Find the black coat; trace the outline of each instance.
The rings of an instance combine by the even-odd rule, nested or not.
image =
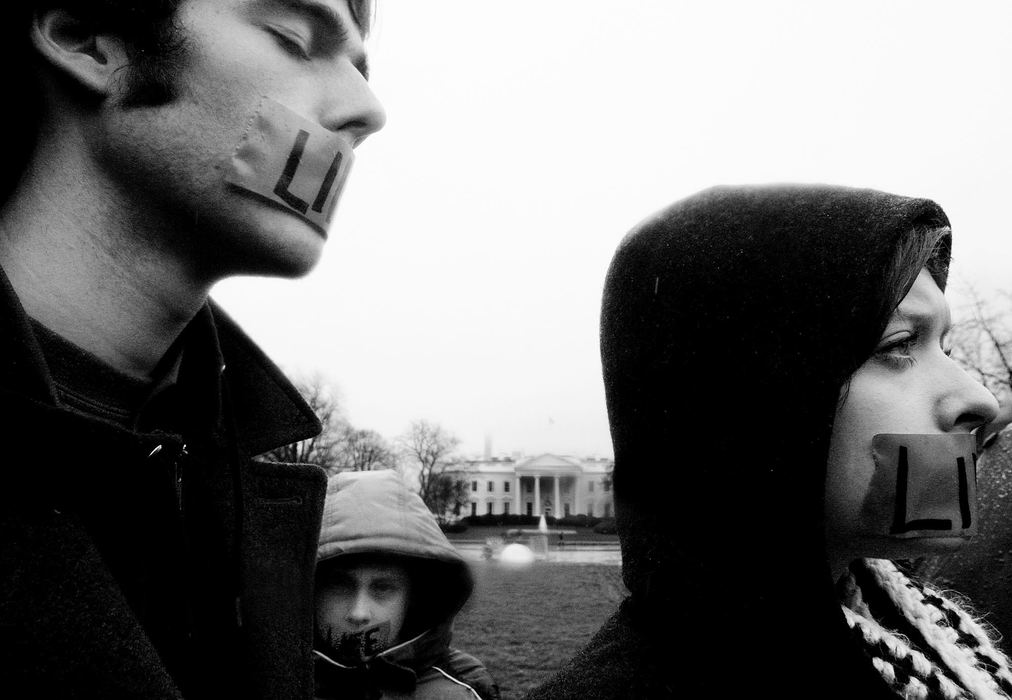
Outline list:
[[[319,467],[262,463],[251,456],[319,433],[319,421],[282,374],[222,312],[208,305],[185,332],[206,349],[202,363],[180,369],[190,445],[173,432],[134,432],[60,408],[45,363],[20,304],[4,278],[0,310],[0,400],[3,406],[3,490],[0,510],[0,694],[12,698],[17,687],[28,697],[154,699],[187,697],[312,698],[312,581],[326,479]]]

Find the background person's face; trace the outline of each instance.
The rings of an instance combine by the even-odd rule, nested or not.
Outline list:
[[[410,591],[410,583],[408,574],[404,567],[394,564],[360,564],[344,568],[333,567],[324,574],[317,583],[316,604],[317,627],[336,642],[343,635],[356,633],[366,628],[385,622],[390,624],[389,643],[393,645],[398,640],[406,615]]]
[[[848,560],[859,557],[895,558],[922,555],[926,548],[945,549],[960,545],[962,540],[951,538],[914,539],[904,540],[871,535],[862,515],[875,467],[872,451],[872,437],[881,433],[926,434],[968,432],[994,417],[998,403],[984,387],[968,376],[947,354],[942,345],[950,324],[949,307],[942,293],[926,270],[922,270],[912,287],[893,314],[874,354],[857,370],[843,390],[846,398],[837,411],[833,428],[826,476],[826,530],[831,559]]]
[[[236,273],[295,275],[306,272],[319,260],[325,236],[293,213],[224,183],[221,166],[236,148],[262,98],[267,97],[331,131],[338,132],[353,146],[382,126],[385,117],[362,72],[365,59],[362,38],[344,0],[231,0],[184,0],[176,16],[184,44],[174,80],[175,97],[163,105],[122,108],[112,104],[108,110],[109,121],[94,152],[121,191],[124,206],[163,226],[152,228],[166,252],[185,257],[195,275],[213,280]]]

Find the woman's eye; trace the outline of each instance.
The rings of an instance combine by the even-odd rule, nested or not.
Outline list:
[[[896,367],[906,367],[914,364],[915,360],[913,356],[913,351],[917,342],[917,335],[910,335],[896,341],[890,342],[876,351],[875,356],[887,363]]]

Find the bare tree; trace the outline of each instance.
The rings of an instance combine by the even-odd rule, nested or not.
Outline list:
[[[602,478],[602,487],[606,492],[612,490],[614,479],[614,461],[609,466],[606,472]]]
[[[951,332],[952,356],[994,393],[1000,395],[1012,391],[1012,333],[1009,328],[1012,317],[1012,301],[1007,293],[1003,295],[1005,311],[995,311],[993,304],[986,301],[970,287],[968,293],[971,300],[961,312],[961,318],[954,323]]]
[[[340,470],[361,471],[369,471],[377,469],[390,469],[397,468],[398,462],[396,453],[387,441],[378,432],[367,429],[356,429],[348,425],[345,429],[337,450],[336,460]]]
[[[960,309],[960,317],[953,325],[950,334],[953,358],[1000,399],[1000,411],[998,417],[983,430],[982,441],[1000,431],[1012,421],[1012,317],[1012,297],[1006,292],[1001,293],[1000,305],[1005,310],[995,310],[995,304],[985,300],[969,285],[966,290],[970,300],[965,307]]]
[[[447,471],[432,477],[429,487],[429,497],[427,504],[440,523],[447,521],[447,515],[451,513],[455,516],[459,516],[461,508],[468,500],[470,492],[469,484],[460,478],[460,474]]]
[[[446,502],[437,497],[443,489],[444,472],[452,467],[454,453],[461,440],[440,426],[425,420],[419,420],[412,423],[408,430],[400,437],[399,444],[404,458],[416,469],[419,486],[419,493],[425,503],[440,518],[444,513],[436,508],[445,508]]]
[[[295,463],[311,463],[322,467],[330,474],[343,471],[365,471],[398,467],[397,452],[386,439],[374,430],[356,428],[348,421],[340,407],[335,388],[327,384],[318,374],[307,378],[297,378],[292,381],[321,421],[323,428],[319,436],[278,448],[261,456],[272,461]]]
[[[325,382],[320,375],[313,376],[294,379],[294,383],[322,423],[324,429],[318,436],[277,448],[261,456],[266,459],[279,462],[315,464],[322,467],[329,473],[342,470],[342,451],[351,427],[341,410],[335,390]]]

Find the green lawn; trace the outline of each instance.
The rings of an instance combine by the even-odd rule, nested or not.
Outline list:
[[[545,679],[581,648],[615,609],[625,593],[620,566],[536,563],[528,568],[512,569],[493,562],[472,562],[476,583],[475,593],[457,618],[453,645],[481,659],[499,684],[504,700],[516,699]]]

